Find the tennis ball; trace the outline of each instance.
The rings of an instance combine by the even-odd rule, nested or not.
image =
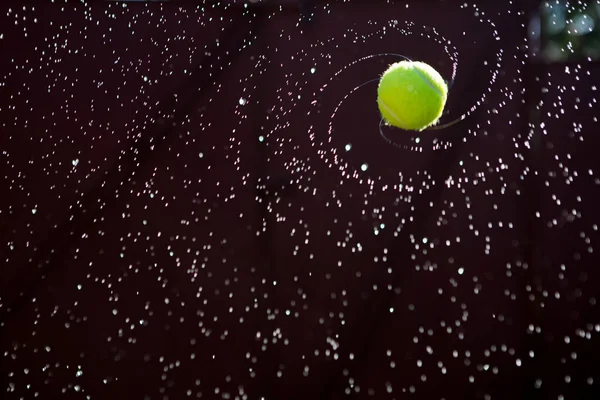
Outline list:
[[[421,131],[437,123],[443,111],[447,98],[448,88],[443,78],[434,68],[423,62],[402,61],[393,64],[385,71],[380,80],[378,88],[378,106],[384,121],[388,124],[406,130],[412,130]]]

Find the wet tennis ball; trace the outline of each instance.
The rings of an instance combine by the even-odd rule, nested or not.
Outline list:
[[[415,61],[401,61],[391,65],[383,74],[380,80],[378,88],[378,105],[382,116],[387,124],[406,130],[421,131],[437,123],[443,112],[447,98],[448,88],[442,76],[432,67],[426,63]]]

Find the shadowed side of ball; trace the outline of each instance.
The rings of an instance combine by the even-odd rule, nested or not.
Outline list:
[[[387,124],[406,130],[412,130],[421,131],[437,123],[443,112],[447,98],[448,88],[443,78],[434,68],[423,62],[401,61],[390,66],[381,77],[378,88],[378,105],[382,116]]]

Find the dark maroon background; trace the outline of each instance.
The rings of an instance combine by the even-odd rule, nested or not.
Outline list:
[[[244,8],[242,1],[199,6],[194,1],[146,4],[10,2],[0,7],[0,314],[0,383],[3,399],[342,399],[599,399],[600,316],[596,302],[600,294],[597,248],[600,198],[597,105],[598,63],[540,65],[526,55],[527,24],[534,6],[500,1],[482,2],[479,6],[496,24],[501,40],[495,40],[453,1],[411,2],[409,6],[376,2],[316,3],[313,17],[299,20],[296,6],[261,5]],[[355,148],[347,157],[350,172],[367,159],[371,170],[355,179],[344,179],[307,138],[312,128],[321,140],[342,90],[378,72],[350,67],[319,100],[322,112],[290,95],[309,63],[326,49],[333,65],[318,64],[318,79],[302,87],[306,99],[340,68],[365,55],[391,49],[430,62],[447,73],[450,66],[444,54],[433,55],[416,40],[380,40],[370,50],[340,39],[349,27],[367,27],[366,21],[385,21],[395,16],[436,27],[460,50],[460,70],[450,94],[449,115],[458,115],[491,86],[487,99],[467,120],[435,134],[452,145],[449,150],[417,153],[365,139],[365,127],[377,126],[379,115],[365,111],[363,97],[350,97],[336,115],[333,127]],[[480,60],[494,60],[498,49],[503,49],[502,69],[493,86]],[[400,170],[415,189],[411,195],[392,190]],[[339,46],[310,46],[334,37]],[[378,236],[373,232],[382,221],[386,226]],[[423,253],[422,238],[433,246]],[[263,59],[270,60],[264,68],[254,68]],[[389,181],[390,190],[378,190]]]

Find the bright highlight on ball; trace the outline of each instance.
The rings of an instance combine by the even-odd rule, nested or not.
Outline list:
[[[390,66],[381,77],[378,88],[378,105],[382,116],[387,124],[406,130],[412,130],[421,131],[437,123],[443,112],[447,98],[448,88],[443,78],[434,68],[423,62],[401,61]]]

